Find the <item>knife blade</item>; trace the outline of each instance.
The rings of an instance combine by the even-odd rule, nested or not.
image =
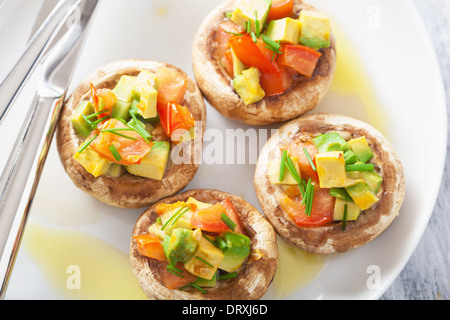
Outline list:
[[[67,90],[79,58],[93,13],[99,0],[82,0],[77,8],[79,15],[79,22],[68,29],[58,42],[49,50],[42,63],[42,77],[39,83],[36,94],[19,134],[13,150],[0,179],[0,270],[1,284],[0,299],[4,299],[9,281],[32,203],[53,137]]]

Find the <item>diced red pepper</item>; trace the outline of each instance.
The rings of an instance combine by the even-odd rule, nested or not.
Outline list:
[[[241,27],[233,22],[229,20],[225,20],[219,24],[219,27],[217,31],[216,36],[217,47],[216,52],[217,56],[222,57],[225,53],[230,47],[228,40],[235,34],[244,34],[245,30]]]
[[[226,214],[236,225],[234,232],[240,233],[244,235],[245,235],[245,233],[241,220],[234,207],[230,199],[229,200],[228,198],[221,202],[221,203],[226,209]]]
[[[230,45],[236,55],[239,59],[247,68],[252,67],[258,68],[260,72],[265,73],[276,73],[279,71],[276,62],[272,61],[272,57],[273,53],[270,49],[265,48],[265,45],[260,38],[255,45],[251,36],[247,34],[243,36],[232,36],[229,40]],[[269,50],[271,54],[268,52]]]
[[[329,223],[332,221],[335,201],[335,198],[329,194],[329,189],[322,189],[316,186],[314,192],[311,211],[311,215],[305,215],[305,205],[301,204],[301,200],[295,200],[287,196],[280,200],[280,204],[283,210],[287,212],[298,226],[307,227],[318,227]]]
[[[308,47],[300,45],[282,45],[281,50],[283,53],[278,56],[278,63],[281,65],[287,66],[295,70],[301,74],[309,78],[312,77],[318,61],[322,54],[320,52]]]
[[[293,14],[293,0],[272,0],[272,3],[270,11],[267,19],[268,21],[281,19],[292,16]]]
[[[98,116],[97,118],[100,119],[105,118],[103,117],[109,116],[115,103],[117,99],[113,91],[109,89],[96,89],[94,85],[90,83],[91,89],[91,97],[93,101],[95,112],[98,112],[104,110],[106,111]],[[100,109],[100,98],[103,100],[104,104],[102,107],[102,110],[98,110]]]
[[[272,73],[274,74],[266,73],[262,73],[260,79],[260,84],[263,90],[265,91],[266,97],[274,96],[277,95],[282,94],[292,86],[293,81],[293,77],[289,69],[285,66],[281,66],[279,73]]]
[[[176,103],[165,103],[167,104],[158,103],[157,108],[161,123],[167,135],[167,136],[171,137],[173,132],[178,129],[183,129],[188,130],[195,125],[193,116],[187,108]]]

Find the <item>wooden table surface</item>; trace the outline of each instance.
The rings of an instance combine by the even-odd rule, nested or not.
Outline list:
[[[450,221],[449,217],[450,211],[450,144],[447,148],[447,155],[444,174],[442,180],[442,184],[434,210],[426,230],[418,246],[404,269],[381,299],[388,300],[432,300],[439,299],[450,300]],[[450,0],[412,0],[415,4],[429,33],[439,59],[445,87],[448,113],[450,114]],[[448,141],[450,142],[450,135],[448,134]]]

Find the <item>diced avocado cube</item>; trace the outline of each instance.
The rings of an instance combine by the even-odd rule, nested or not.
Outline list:
[[[321,188],[338,188],[346,185],[347,177],[345,169],[345,165],[344,156],[342,151],[330,151],[332,152],[319,153],[315,155],[316,167],[317,171]]]
[[[98,177],[107,174],[112,163],[108,160],[104,158],[98,153],[90,147],[88,147],[80,153],[76,152],[73,158],[82,165],[86,170],[88,172],[94,176],[94,177]]]
[[[281,160],[276,159],[278,160],[272,160],[268,162],[268,174],[270,182],[275,185],[295,185],[299,184],[297,182],[288,169],[286,167],[285,170],[284,179],[280,182],[279,180]],[[297,172],[300,177],[301,175],[300,171],[297,158],[293,157],[292,161]]]
[[[233,85],[236,91],[243,100],[246,105],[258,102],[264,98],[265,94],[264,90],[260,87],[260,73],[258,69],[254,67],[252,67],[243,71],[241,75],[236,76],[233,81]]]
[[[330,22],[329,18],[317,12],[313,11],[305,10],[301,10],[299,18],[301,25],[302,23],[302,28],[300,38],[300,43],[306,46],[316,49],[325,48],[330,46]]]
[[[231,20],[245,29],[247,23],[250,23],[250,32],[257,32],[256,24],[256,20],[258,20],[259,28],[260,32],[262,30],[267,18],[272,4],[272,0],[240,0],[236,5],[235,9],[231,16]]]
[[[378,197],[373,193],[370,187],[365,181],[359,181],[353,185],[346,187],[346,190],[353,200],[358,207],[362,210],[366,210],[370,208],[379,201]]]
[[[346,140],[344,140],[340,134],[335,132],[326,133],[313,138],[313,141],[319,153],[327,152],[332,151],[346,151],[350,149],[350,147]]]
[[[117,178],[122,176],[125,174],[125,170],[122,164],[112,163],[109,169],[107,174],[112,177],[115,178]]]
[[[159,88],[159,82],[156,73],[150,71],[144,70],[140,72],[136,79],[138,84],[147,83],[148,83],[154,87],[157,91]]]
[[[71,117],[71,121],[73,126],[78,134],[86,139],[90,134],[93,128],[86,121],[82,116],[89,116],[95,112],[94,105],[89,101],[82,101],[76,108],[73,113]],[[93,122],[97,119],[92,119]]]
[[[348,150],[344,152],[344,156],[345,162],[346,165],[355,164],[358,160],[358,158],[355,153],[351,150]]]
[[[218,272],[216,272],[212,279],[209,280],[205,279],[199,277],[195,282],[198,286],[206,288],[212,288],[216,287],[218,278]]]
[[[170,143],[167,141],[155,141],[154,144],[149,152],[142,160],[140,164],[125,166],[125,169],[131,174],[142,177],[152,179],[159,180],[159,181],[163,179],[168,163],[170,155]]]
[[[246,236],[238,233],[227,232],[219,236],[226,242],[227,246],[224,252],[224,256],[218,268],[227,272],[233,272],[238,270],[244,262],[250,253],[251,243],[250,239]]]
[[[138,105],[137,104],[138,109],[138,113],[145,119],[152,118],[156,117],[158,115],[157,110],[157,98],[158,92],[154,88],[154,87],[147,83],[147,84],[143,85],[141,89],[140,96],[140,101]]]
[[[233,74],[235,77],[241,74],[246,68],[245,66],[239,58],[238,58],[233,49],[231,49],[231,53],[233,65]]]
[[[301,24],[298,20],[290,18],[283,18],[285,19],[273,20],[269,24],[265,33],[269,38],[275,41],[279,41],[283,43],[293,44],[295,45],[299,44],[301,28]]]
[[[114,94],[118,100],[128,103],[127,102],[131,103],[133,100],[132,90],[136,84],[136,77],[127,75],[122,75],[119,81],[113,90]]]
[[[347,205],[347,210],[346,221],[354,221],[358,218],[362,211],[354,202],[350,202],[340,199],[336,199],[335,205],[334,207],[333,220],[336,221],[342,221],[344,218],[345,205]]]
[[[362,171],[360,172],[357,171],[353,172],[347,172],[347,175],[349,179],[360,180],[364,180],[370,187],[372,191],[376,194],[379,192],[383,179],[380,175],[375,172],[371,171]]]
[[[167,234],[171,234],[174,229],[179,228],[192,229],[193,227],[190,222],[192,215],[192,211],[185,208],[183,210],[183,206],[174,206],[173,210],[169,210],[160,216],[162,224],[164,227],[163,231]]]
[[[339,199],[344,200],[349,202],[353,202],[353,200],[345,189],[346,188],[332,188],[328,191],[330,195]]]
[[[129,113],[129,112],[132,102],[125,102],[117,99],[112,109],[111,116],[113,118],[119,118],[128,121],[131,117]]]
[[[190,196],[186,202],[188,204],[195,204],[198,210],[199,209],[204,209],[211,206],[211,204],[207,203],[201,202]]]
[[[201,233],[194,231],[182,228],[173,229],[168,246],[167,256],[178,261],[185,263],[192,259],[192,258],[196,252],[199,241],[201,237]],[[199,238],[198,233],[200,236]]]
[[[172,265],[174,265],[178,262],[176,258],[170,256],[169,252],[169,248],[170,244],[171,235],[165,235],[164,239],[163,237],[162,245],[163,249],[169,264]]]
[[[220,264],[224,256],[221,250],[204,238],[202,236],[198,244],[197,250],[194,255],[185,265],[186,270],[195,275],[202,278],[207,280],[211,280],[215,275]]]
[[[364,136],[348,141],[348,145],[349,144],[351,149],[356,155],[360,161],[365,163],[366,162],[370,160],[374,157],[374,155],[365,137],[366,136]]]

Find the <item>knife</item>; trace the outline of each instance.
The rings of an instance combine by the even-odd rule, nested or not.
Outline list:
[[[65,100],[66,93],[84,43],[92,15],[99,0],[81,0],[76,8],[79,19],[78,23],[66,31],[59,40],[48,52],[42,62],[42,75],[34,98],[11,154],[0,180],[0,281],[1,279],[0,300],[4,298],[32,203],[59,118],[60,112]]]

